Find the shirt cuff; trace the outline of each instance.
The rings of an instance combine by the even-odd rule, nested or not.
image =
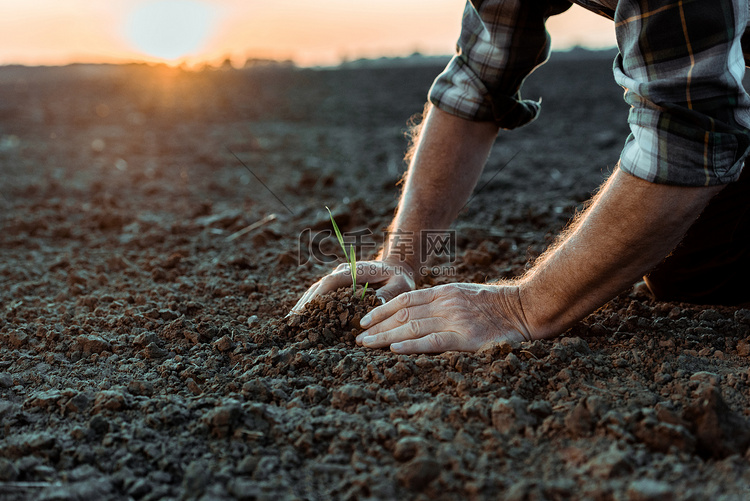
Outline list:
[[[480,78],[472,70],[460,54],[453,57],[444,71],[435,79],[428,95],[428,100],[435,106],[443,111],[467,120],[478,121],[491,121],[503,129],[513,129],[529,123],[536,119],[540,111],[540,102],[520,99],[520,96],[492,96]]]
[[[706,131],[686,123],[681,123],[671,113],[645,109],[631,109],[630,122],[631,133],[627,139],[620,158],[620,168],[626,172],[649,182],[680,186],[712,186],[723,185],[736,181],[740,176],[749,148],[748,131],[731,128],[725,124],[714,122],[716,126],[715,130]]]

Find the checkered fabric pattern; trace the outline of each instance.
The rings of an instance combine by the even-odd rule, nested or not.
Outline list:
[[[625,90],[625,101],[631,105],[629,120],[631,131],[620,157],[620,169],[652,182],[688,186],[724,185],[738,179],[750,147],[750,99],[742,85],[746,62],[744,54],[750,55],[750,37],[742,38],[750,16],[748,0],[577,0],[573,2],[614,21],[619,53],[614,63],[614,78]],[[503,129],[513,129],[534,120],[540,111],[540,102],[521,99],[520,90],[524,79],[550,56],[550,40],[545,28],[545,19],[569,9],[571,2],[564,0],[471,0],[466,6],[455,56],[433,84],[429,96],[430,102],[444,111],[469,120],[493,121]]]

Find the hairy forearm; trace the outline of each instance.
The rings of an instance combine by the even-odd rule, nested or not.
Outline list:
[[[653,184],[634,177],[617,169],[588,209],[519,282],[522,306],[533,337],[547,337],[559,334],[634,283],[641,276],[660,262],[679,242],[690,226],[721,187],[703,188],[681,187]]]
[[[417,263],[413,261],[419,254],[419,230],[442,230],[450,225],[470,195],[478,180],[499,129],[493,123],[467,121],[431,107],[422,125],[404,182],[404,187],[396,214],[389,231],[413,232],[412,256],[404,258],[407,264],[414,269]]]

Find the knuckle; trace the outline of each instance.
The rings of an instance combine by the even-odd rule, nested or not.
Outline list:
[[[405,326],[407,334],[412,338],[415,338],[420,336],[420,332],[419,323],[416,321],[411,321],[413,322],[408,322]]]
[[[428,344],[430,348],[435,351],[445,351],[447,345],[445,336],[440,336],[436,334],[431,334],[427,339]]]
[[[396,304],[402,308],[406,308],[411,305],[411,295],[408,293],[407,293],[399,295],[396,299],[397,303]]]
[[[449,302],[455,297],[452,290],[446,286],[440,286],[433,289],[432,292],[433,298],[432,296],[433,301]]]
[[[395,316],[395,320],[402,324],[406,324],[409,320],[409,311],[406,307],[402,309],[398,310]]]

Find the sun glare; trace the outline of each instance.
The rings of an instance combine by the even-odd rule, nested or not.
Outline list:
[[[125,29],[126,36],[135,49],[147,55],[169,61],[173,61],[192,55],[201,50],[212,33],[217,17],[215,9],[209,4],[192,0],[162,0],[143,3],[134,9],[127,19]]]

